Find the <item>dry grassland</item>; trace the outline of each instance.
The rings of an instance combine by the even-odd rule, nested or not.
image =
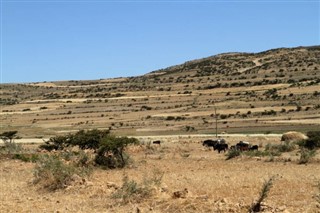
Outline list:
[[[320,180],[320,173],[319,166],[320,158],[319,154],[309,163],[305,165],[299,165],[297,161],[299,157],[296,152],[287,153],[270,161],[269,157],[257,158],[242,157],[225,161],[225,154],[219,154],[202,146],[200,142],[203,138],[191,137],[183,137],[172,139],[166,138],[161,146],[151,144],[151,146],[146,145],[151,138],[145,137],[142,141],[145,145],[129,147],[128,152],[134,162],[126,169],[109,170],[95,169],[93,175],[88,179],[76,181],[66,189],[53,192],[48,191],[32,183],[34,164],[15,160],[1,159],[0,164],[1,192],[0,190],[1,203],[0,208],[2,212],[137,212],[247,212],[253,201],[257,199],[263,183],[271,177],[275,178],[274,183],[263,207],[265,212],[320,212],[320,207],[315,198],[319,191],[316,186]],[[117,200],[110,197],[117,187],[121,186],[123,177],[127,175],[130,180],[135,180],[138,184],[142,184],[144,179],[163,172],[163,178],[159,187],[154,187],[151,196],[124,204]],[[250,142],[264,146],[269,143],[273,144],[281,142],[279,137],[260,137],[250,137]],[[189,191],[184,198],[174,198],[172,193],[185,190]],[[226,138],[229,144],[234,144],[240,140],[248,140],[247,137]]]

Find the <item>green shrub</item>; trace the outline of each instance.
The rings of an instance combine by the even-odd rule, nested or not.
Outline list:
[[[45,144],[40,145],[39,147],[40,149],[44,149],[48,151],[57,150],[62,150],[69,145],[70,141],[70,135],[65,135],[67,136],[58,136],[52,137],[48,140],[50,141],[46,141]]]
[[[268,152],[270,151],[265,151],[256,150],[252,151],[249,151],[243,152],[244,155],[252,157],[260,157],[269,156],[273,154],[274,153]]]
[[[94,130],[89,130],[87,131],[81,130],[74,134],[70,134],[63,136],[58,136],[52,137],[44,144],[39,146],[39,148],[44,149],[48,151],[57,150],[62,150],[70,146],[79,146],[80,149],[90,149],[97,150],[99,147],[100,141],[109,134],[109,130],[102,130],[92,129]]]
[[[126,147],[131,144],[138,144],[138,140],[135,138],[121,137],[117,137],[110,135],[104,138],[103,138],[101,142],[95,158],[95,161],[97,164],[110,169],[117,168],[122,168],[128,164],[129,157],[124,151],[125,147]]]
[[[311,131],[307,133],[308,139],[305,140],[305,142],[304,146],[309,149],[313,149],[320,148],[320,131]]]
[[[89,130],[87,131],[81,130],[72,136],[70,141],[71,145],[75,146],[79,146],[82,149],[91,149],[95,150],[99,149],[100,143],[103,138],[109,135],[110,131],[108,130],[104,130],[92,129],[94,130]]]
[[[38,158],[39,160],[39,155],[37,154],[30,154],[32,155],[28,154],[30,155],[26,154],[17,154],[13,155],[12,159],[16,159],[20,160],[24,162],[33,162],[33,163],[37,162]]]
[[[137,144],[138,140],[134,138],[120,137],[116,137],[109,134],[109,130],[100,130],[94,129],[86,131],[82,130],[75,134],[71,134],[64,136],[59,136],[53,137],[45,144],[44,144],[39,147],[49,151],[54,150],[66,150],[67,147],[72,146],[77,146],[81,149],[89,149],[93,150],[96,154],[94,161],[97,164],[107,168],[122,168],[128,164],[129,157],[124,151],[125,147],[131,144]],[[74,153],[67,151],[61,153],[66,160],[71,160],[67,158],[71,158]],[[80,163],[81,164],[87,164],[89,159],[84,155]]]
[[[236,157],[241,155],[241,151],[236,149],[232,149],[228,151],[226,155],[227,156],[226,160],[228,160]]]
[[[266,151],[278,152],[282,153],[283,152],[289,152],[294,150],[295,148],[295,144],[293,143],[287,142],[285,142],[281,144],[277,144],[271,145],[272,144],[267,144],[265,148]]]

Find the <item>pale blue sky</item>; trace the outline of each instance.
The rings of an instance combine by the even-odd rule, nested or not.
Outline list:
[[[320,5],[319,1],[224,1],[83,1],[55,1],[37,0],[29,1],[1,0],[1,54],[1,83],[50,81],[63,80],[83,80],[141,75],[162,68],[182,63],[188,60],[196,59],[227,52],[259,52],[273,48],[320,45]]]

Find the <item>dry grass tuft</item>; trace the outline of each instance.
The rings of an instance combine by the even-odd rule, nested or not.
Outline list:
[[[273,186],[274,177],[271,177],[269,180],[264,183],[262,189],[261,189],[259,197],[256,202],[254,202],[250,208],[249,212],[259,212],[261,211],[261,207],[262,203],[267,197],[270,191],[272,186]]]

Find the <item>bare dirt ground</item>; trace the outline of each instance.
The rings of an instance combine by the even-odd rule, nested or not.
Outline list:
[[[143,145],[130,147],[127,150],[133,161],[126,169],[106,170],[96,168],[89,179],[81,180],[70,185],[67,189],[50,192],[32,183],[35,163],[26,163],[18,160],[0,159],[0,179],[1,185],[0,196],[1,200],[0,205],[1,212],[160,212],[247,212],[249,207],[258,196],[264,182],[274,176],[274,183],[267,198],[264,203],[264,212],[320,212],[320,207],[314,196],[319,192],[316,186],[320,180],[320,172],[319,168],[320,158],[319,154],[309,163],[303,166],[297,163],[299,155],[296,151],[284,154],[273,159],[269,157],[242,157],[226,160],[225,154],[214,152],[202,146],[201,142],[206,136],[187,136],[161,137],[162,142],[161,146],[152,144],[147,146],[155,137],[145,137],[139,138]],[[123,205],[119,200],[111,198],[116,189],[121,186],[123,177],[127,176],[130,180],[134,180],[139,184],[143,184],[143,180],[160,172],[163,176],[160,187],[154,187],[152,195],[143,199],[135,200]],[[231,145],[236,143],[240,140],[246,140],[264,147],[269,143],[273,144],[280,143],[280,137],[262,135],[249,137],[239,135],[235,137],[226,136],[227,142]],[[189,191],[182,198],[173,197],[174,192],[185,190]]]

